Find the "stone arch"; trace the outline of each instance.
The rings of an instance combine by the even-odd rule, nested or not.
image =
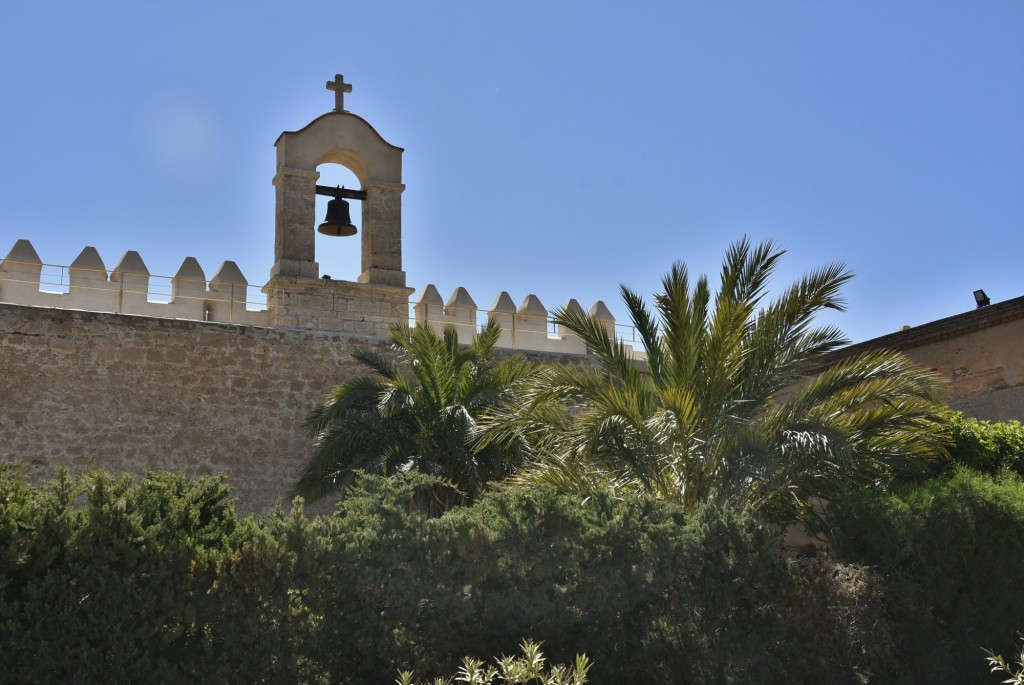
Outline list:
[[[319,278],[319,266],[315,259],[315,188],[318,177],[317,166],[324,163],[336,163],[348,168],[358,179],[367,196],[362,207],[361,248],[361,271],[358,282],[405,287],[405,279],[401,255],[401,194],[404,189],[401,179],[403,149],[390,144],[362,118],[349,112],[335,111],[319,117],[299,131],[282,133],[275,144],[277,151],[275,238],[275,263],[270,277]]]
[[[333,278],[348,281],[355,281],[362,272],[361,263],[361,245],[363,229],[362,212],[363,201],[349,199],[350,217],[357,228],[357,234],[351,237],[334,237],[314,232],[316,255],[322,277],[327,274],[333,274]],[[350,168],[337,162],[323,162],[315,168],[319,175],[316,187],[343,188],[347,190],[359,190],[364,186]],[[323,221],[332,197],[317,194],[315,198],[315,225]]]

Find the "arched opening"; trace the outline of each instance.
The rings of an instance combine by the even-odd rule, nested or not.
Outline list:
[[[275,263],[270,275],[311,279],[328,274],[335,280],[367,284],[405,287],[405,273],[402,269],[401,248],[401,159],[402,149],[389,144],[363,119],[347,112],[333,112],[321,116],[299,131],[282,133],[274,145],[277,149],[275,245]],[[343,184],[367,195],[358,211],[358,247],[345,247],[346,240],[327,242],[316,240],[317,211],[325,211],[329,198],[316,202],[314,198],[314,184],[326,187]],[[346,170],[329,165],[342,165]],[[318,241],[323,249],[316,250]]]
[[[329,275],[333,280],[355,281],[361,272],[361,245],[364,228],[362,220],[362,201],[349,199],[351,221],[359,231],[356,235],[348,237],[331,237],[316,232],[316,255],[320,268],[321,276]],[[346,167],[335,163],[323,163],[316,168],[320,175],[317,185],[334,188],[340,186],[354,190],[362,189],[360,182],[354,173]],[[329,197],[317,195],[315,201],[315,214],[317,227],[325,219]]]

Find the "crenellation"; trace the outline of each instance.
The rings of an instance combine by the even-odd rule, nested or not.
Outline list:
[[[209,298],[208,303],[209,319],[215,321],[227,321],[231,323],[261,325],[259,312],[249,312],[246,305],[248,282],[234,261],[225,261],[209,283]],[[252,318],[250,314],[258,315]]]
[[[68,277],[67,292],[52,292],[45,290],[45,286],[62,285],[42,282],[43,262],[29,240],[20,239],[0,263],[0,302],[31,306],[148,316],[170,319],[182,319],[262,326],[271,325],[268,311],[248,309],[248,282],[234,262],[224,262],[214,278],[207,282],[204,270],[195,258],[187,257],[171,280],[170,301],[151,300],[151,285],[152,277],[141,256],[135,251],[127,251],[112,271],[108,272],[99,252],[92,246],[85,247],[67,270]]]
[[[477,310],[477,305],[466,289],[458,286],[449,298],[443,310],[445,321],[444,330],[454,330],[461,340],[467,341],[471,339],[476,330]]]
[[[19,239],[0,264],[0,299],[21,304],[40,306],[52,306],[55,294],[42,292],[40,283],[43,263],[28,239]]]
[[[121,313],[133,313],[153,315],[159,315],[150,310],[148,299],[150,273],[138,252],[134,251],[127,251],[110,275],[110,282],[118,284],[118,295],[119,305],[117,311]]]
[[[615,322],[615,318],[603,301],[599,300],[592,305],[589,311],[590,315],[602,323],[609,335],[614,338],[616,337]]]
[[[516,342],[513,334],[515,322],[516,305],[507,291],[501,291],[492,303],[488,311],[488,318],[496,319],[502,329],[498,344],[500,347],[513,348]]]
[[[193,320],[208,320],[208,315],[205,299],[207,293],[206,286],[206,277],[202,268],[194,257],[187,257],[184,261],[172,280],[172,302],[175,306],[175,312],[182,318]]]
[[[496,319],[501,329],[498,346],[504,348],[565,354],[586,354],[586,347],[580,339],[569,331],[549,332],[550,314],[536,294],[528,294],[517,308],[508,291],[501,291],[486,312],[487,318]],[[465,288],[457,287],[445,304],[435,285],[429,283],[413,306],[416,324],[431,326],[440,333],[450,330],[457,331],[461,340],[468,340],[478,329],[481,317],[474,300]],[[590,311],[599,318],[611,336],[615,338],[615,319],[603,301],[596,301]],[[576,300],[570,298],[564,307],[568,310],[584,312]]]
[[[514,327],[513,332],[516,347],[530,350],[549,351],[550,346],[548,332],[548,310],[536,295],[528,294],[517,309],[514,318]]]
[[[569,330],[562,330],[559,326],[555,331],[562,339],[565,348],[577,354],[586,354],[586,345],[576,334]],[[562,308],[567,313],[572,313],[581,315],[586,314],[582,307],[576,299],[569,299]],[[614,336],[615,332],[613,318],[611,329],[611,335]]]
[[[274,278],[262,289],[267,295],[267,310],[250,310],[247,303],[249,283],[235,262],[225,261],[210,280],[197,258],[186,257],[170,282],[170,295],[152,292],[153,277],[138,251],[128,251],[109,273],[98,251],[92,246],[85,247],[68,269],[67,292],[46,292],[41,281],[44,263],[28,240],[19,240],[0,264],[0,302],[25,305],[233,324],[237,325],[344,332],[384,336],[392,324],[408,321],[408,287],[296,276]],[[483,314],[498,321],[501,328],[499,347],[562,354],[587,354],[582,341],[572,333],[551,328],[549,311],[535,294],[528,294],[517,307],[507,291],[501,291],[484,314],[464,286],[456,288],[446,302],[433,284],[426,286],[413,307],[416,324],[433,326],[437,331],[455,330],[462,340],[469,340],[479,327]],[[605,304],[598,300],[589,311],[601,320],[611,335],[615,336],[615,320]],[[568,300],[566,309],[583,311],[577,300]]]
[[[436,287],[432,284],[428,284],[421,293],[419,298],[413,305],[414,316],[417,323],[423,322],[425,324],[429,323],[433,326],[432,320],[438,320],[443,321],[444,313],[444,302]]]
[[[91,311],[116,312],[118,303],[117,286],[110,283],[106,268],[96,248],[89,246],[82,251],[69,268],[68,308],[83,309]]]

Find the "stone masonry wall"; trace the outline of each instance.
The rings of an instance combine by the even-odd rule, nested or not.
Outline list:
[[[287,494],[311,447],[302,427],[304,418],[335,384],[362,371],[350,353],[363,345],[386,351],[385,338],[348,333],[272,328],[5,304],[0,304],[0,461],[25,461],[35,476],[46,476],[62,461],[75,471],[91,468],[138,471],[148,468],[184,471],[191,476],[226,471],[242,511],[266,511]],[[951,380],[949,402],[969,415],[991,420],[1024,419],[1024,314],[1024,298],[845,348],[832,360],[872,347],[893,347]],[[585,364],[588,357],[531,352],[526,355],[540,362],[562,358]]]
[[[306,415],[338,381],[358,368],[349,355],[359,346],[385,347],[385,340],[352,334],[289,330],[0,304],[0,461],[24,460],[35,474],[43,477],[62,461],[74,471],[92,468],[138,471],[148,468],[178,470],[194,475],[226,472],[243,511],[266,511],[288,491],[310,448],[301,426]]]
[[[846,356],[877,348],[898,349],[915,362],[938,373],[949,381],[946,398],[952,408],[981,419],[996,421],[1017,420],[1024,421],[1024,296],[998,303],[849,346],[831,356],[825,363],[832,363]]]
[[[345,281],[276,276],[263,289],[267,296],[271,326],[278,328],[292,328],[323,331],[342,331],[368,335],[386,336],[391,323],[408,321],[408,297],[414,289],[388,285],[356,283]]]
[[[973,331],[954,338],[938,340],[903,350],[906,355],[916,362],[937,371],[951,382],[948,399],[950,406],[971,416],[993,421],[1024,420],[1024,318],[1001,326]]]

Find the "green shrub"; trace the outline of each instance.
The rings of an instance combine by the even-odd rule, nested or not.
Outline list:
[[[456,654],[484,656],[513,651],[523,635],[542,642],[554,661],[568,663],[580,651],[596,656],[591,678],[594,683],[785,683],[796,681],[860,682],[854,662],[837,653],[834,641],[818,652],[796,641],[833,614],[834,600],[823,591],[815,612],[794,617],[791,606],[802,597],[800,580],[780,553],[777,534],[747,514],[707,507],[686,518],[679,506],[644,498],[622,501],[601,494],[583,501],[550,488],[493,490],[472,507],[455,509],[433,520],[410,506],[418,478],[396,479],[364,478],[344,500],[339,517],[320,518],[312,527],[324,546],[313,565],[323,574],[310,589],[311,610],[322,618],[314,647],[331,679],[349,678],[354,683],[380,682],[380,674],[398,666],[436,677],[457,669]],[[835,675],[845,664],[850,672]]]
[[[14,682],[326,682],[354,685],[389,682],[397,669],[414,669],[432,678],[457,671],[456,654],[484,658],[514,651],[524,637],[542,642],[553,663],[571,663],[580,652],[595,656],[587,679],[594,684],[627,682],[709,684],[814,682],[859,683],[872,671],[864,646],[865,621],[874,620],[870,577],[854,569],[796,573],[780,552],[778,534],[747,513],[705,506],[686,518],[678,506],[643,498],[625,501],[598,494],[584,501],[549,489],[494,489],[474,505],[439,514],[425,494],[439,492],[440,481],[424,476],[360,479],[335,515],[308,520],[299,506],[264,517],[238,517],[223,480],[152,473],[138,480],[98,473],[73,478],[63,474],[42,488],[29,487],[15,470],[0,466],[0,632],[4,677]]]
[[[984,473],[997,473],[1002,470],[1008,470],[1024,476],[1024,425],[1017,421],[995,422],[983,421],[957,413],[951,419],[950,426],[954,443],[950,453],[952,462]]]
[[[874,491],[851,492],[830,504],[833,545],[842,559],[874,567],[883,578],[889,610],[895,622],[898,658],[888,668],[889,683],[987,683],[990,679],[978,657],[982,647],[1011,648],[1006,641],[1019,626],[1024,579],[1024,480],[1008,475],[996,479],[962,468],[947,477],[904,486],[891,494]]]
[[[19,682],[171,682],[196,681],[268,682],[302,675],[292,643],[297,634],[291,623],[297,619],[288,594],[289,556],[276,538],[252,519],[238,519],[222,478],[191,480],[172,474],[149,474],[134,485],[130,477],[97,473],[74,479],[63,473],[43,489],[31,490],[11,468],[0,470],[0,626],[5,672]]]

